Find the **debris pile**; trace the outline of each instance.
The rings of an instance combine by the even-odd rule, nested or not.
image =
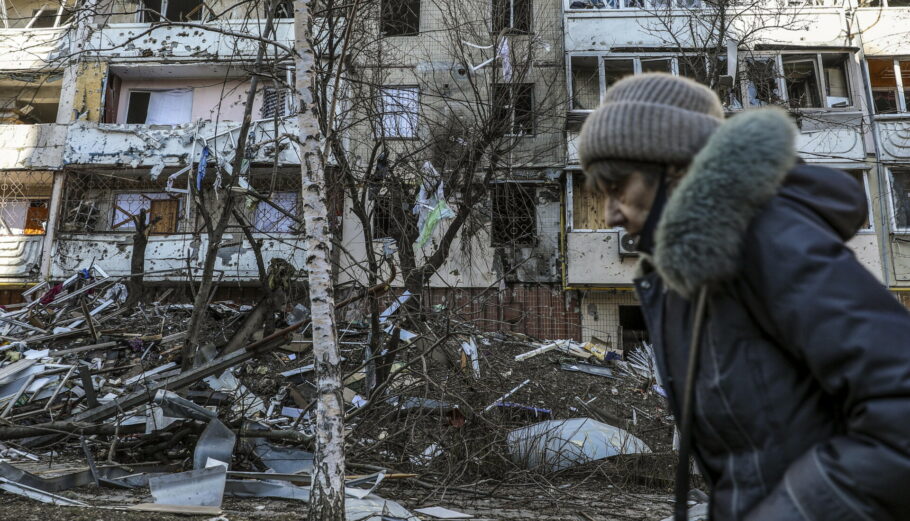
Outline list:
[[[298,303],[278,318],[279,329],[235,350],[226,349],[251,307],[227,302],[211,302],[206,339],[191,361],[182,359],[192,306],[166,302],[166,294],[156,302],[128,305],[123,281],[93,266],[56,285],[39,285],[22,294],[26,301],[0,313],[0,482],[0,491],[55,505],[219,516],[228,498],[273,498],[307,503],[313,470],[316,390],[306,308]],[[564,340],[540,341],[511,333],[485,333],[443,314],[424,316],[418,328],[400,312],[406,293],[374,321],[368,317],[338,326],[345,382],[347,464],[346,509],[348,519],[419,519],[409,508],[375,494],[379,486],[414,486],[430,490],[596,467],[661,484],[671,475],[672,422],[655,375],[648,346],[624,357],[604,344]],[[124,491],[117,502],[92,498],[93,486]],[[423,517],[460,515],[440,507],[413,510]],[[620,464],[625,457],[636,459],[633,467]]]

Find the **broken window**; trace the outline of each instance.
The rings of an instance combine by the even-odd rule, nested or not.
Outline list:
[[[21,199],[19,200],[5,200],[0,203],[0,235],[39,235],[44,234],[49,210],[49,199]]]
[[[600,104],[600,88],[599,68],[598,66],[599,58],[595,56],[573,56],[570,60],[572,88],[572,93],[571,108],[575,110],[593,110]]]
[[[280,0],[276,8],[275,14],[275,18],[293,18],[294,14],[293,1],[289,0]]]
[[[493,113],[494,121],[504,123],[507,129],[505,133],[513,135],[534,135],[534,101],[533,90],[534,84],[513,84],[493,84]]]
[[[204,7],[204,3],[200,0],[143,0],[140,21],[145,23],[158,22],[162,21],[162,16],[169,21],[195,21],[202,20]]]
[[[373,197],[372,230],[372,239],[394,238],[397,237],[397,227],[394,222],[394,214],[392,206],[392,199],[387,195],[378,195]]]
[[[385,36],[409,36],[419,34],[420,10],[420,0],[382,0],[381,5],[380,31]]]
[[[257,204],[253,221],[255,229],[260,232],[290,233],[294,231],[297,223],[291,216],[297,216],[299,212],[298,205],[298,192],[275,192],[268,198],[272,204],[261,201]]]
[[[492,0],[492,33],[499,34],[504,31],[511,33],[530,33],[532,24],[532,0]]]
[[[139,216],[141,210],[146,210],[146,224],[153,222],[150,232],[154,234],[167,234],[176,233],[180,209],[180,200],[167,193],[137,193],[130,192],[114,194],[113,207],[111,225],[111,230],[116,231],[135,230],[134,216]]]
[[[672,58],[641,58],[641,70],[643,73],[656,72],[671,73],[673,72],[672,65]]]
[[[65,25],[71,21],[73,14],[73,10],[59,6],[55,7],[49,6],[45,6],[40,9],[33,10],[31,20],[27,23],[26,27],[35,28],[48,28],[59,27]]]
[[[850,92],[848,83],[847,68],[849,54],[822,54],[822,63],[825,86],[825,94],[827,107],[846,107],[852,105],[850,98]]]
[[[789,102],[791,108],[818,108],[823,107],[820,95],[820,84],[818,70],[818,66],[815,55],[787,55],[782,58],[784,79],[786,83],[787,94]]]
[[[605,81],[605,87],[608,88],[621,79],[635,73],[635,63],[633,59],[604,59]]]
[[[60,96],[60,79],[52,80],[43,74],[30,77],[26,76],[21,79],[15,79],[7,78],[0,87],[0,124],[29,124],[52,123],[56,122]]]
[[[707,65],[706,57],[702,55],[691,55],[687,56],[682,56],[678,57],[678,75],[684,77],[694,80],[705,85],[709,85],[709,73]]]
[[[761,106],[778,103],[780,100],[780,92],[778,84],[777,66],[773,57],[766,58],[750,58],[745,61],[745,70],[747,97],[750,106]]]
[[[619,330],[617,336],[620,339],[622,351],[628,352],[641,346],[643,342],[645,343],[649,342],[649,336],[641,306],[633,305],[619,305]]]
[[[893,217],[895,231],[910,231],[910,169],[898,169],[896,168],[891,170],[891,190]]]
[[[419,89],[415,87],[389,87],[380,89],[381,101],[381,136],[388,138],[416,138],[419,118]]]
[[[192,119],[192,103],[193,93],[192,89],[174,89],[161,91],[130,91],[127,110],[126,123],[131,124],[162,125],[175,125],[187,123]]]
[[[606,218],[604,196],[594,190],[588,190],[583,174],[575,174],[572,179],[571,193],[572,197],[572,230],[600,230],[609,228]]]
[[[286,89],[281,89],[270,87],[263,89],[261,112],[262,119],[273,119],[277,117],[283,117],[287,115],[288,111],[287,109],[288,93]]]
[[[902,112],[906,112],[910,83],[910,61],[901,61],[889,58],[885,59],[875,59],[871,58],[867,60],[871,87],[876,113],[883,114]],[[896,74],[900,70],[900,75]]]
[[[533,246],[536,242],[537,233],[536,228],[536,218],[535,191],[533,186],[519,183],[506,182],[494,184],[492,192],[492,221],[491,232],[492,246]]]

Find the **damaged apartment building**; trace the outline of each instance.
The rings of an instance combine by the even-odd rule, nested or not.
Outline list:
[[[906,1],[773,0],[744,9],[735,1],[705,4],[698,0],[374,0],[353,31],[329,30],[350,40],[329,122],[340,136],[325,156],[335,229],[338,284],[365,287],[391,278],[397,293],[417,286],[433,309],[446,309],[486,330],[505,329],[547,339],[595,340],[619,351],[647,337],[631,283],[637,258],[632,240],[605,224],[602,199],[586,191],[573,144],[581,125],[612,82],[626,75],[657,71],[692,77],[720,91],[729,115],[772,103],[788,107],[800,128],[798,147],[803,160],[843,169],[855,177],[871,204],[867,226],[849,243],[862,263],[901,298],[910,288],[910,80],[910,9]],[[0,0],[0,280],[9,299],[36,282],[63,279],[92,264],[113,276],[129,276],[136,220],[143,210],[151,226],[144,263],[145,281],[164,286],[188,284],[203,263],[208,239],[191,193],[217,184],[236,150],[260,38],[266,26],[263,4],[170,0],[65,3],[30,0]],[[276,257],[301,268],[304,262],[296,101],[287,86],[294,83],[293,59],[269,56],[269,70],[254,95],[249,143],[240,190],[244,203],[218,248],[215,277],[224,288],[255,288],[260,277],[255,254],[241,224],[261,243],[265,263]],[[278,5],[269,40],[293,48],[293,8]],[[726,8],[729,29],[717,35],[711,20]],[[432,275],[418,280],[407,276],[432,263]],[[445,236],[452,222],[460,227],[453,239]],[[474,209],[462,222],[459,209],[467,205]]]

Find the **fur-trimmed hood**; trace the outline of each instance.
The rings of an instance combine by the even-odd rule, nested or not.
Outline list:
[[[867,215],[865,198],[853,179],[843,173],[824,168],[806,166],[792,169],[797,162],[795,147],[796,126],[782,109],[769,108],[748,111],[734,117],[723,124],[694,159],[688,171],[669,198],[655,234],[655,249],[652,261],[660,276],[671,289],[686,297],[691,297],[700,286],[734,277],[741,270],[743,243],[749,225],[771,199],[777,194],[799,202],[820,216],[845,240],[855,234]]]

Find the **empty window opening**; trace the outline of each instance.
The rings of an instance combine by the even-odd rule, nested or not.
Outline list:
[[[130,91],[127,110],[126,123],[133,124],[160,125],[175,125],[187,123],[192,119],[192,89],[174,89],[162,91]]]
[[[893,211],[893,217],[896,230],[905,232],[910,231],[910,169],[893,169],[891,172],[891,191]]]
[[[517,183],[498,183],[493,185],[492,196],[492,225],[491,232],[492,246],[504,247],[509,246],[533,246],[536,242],[537,233],[536,218],[536,200],[534,187]]]
[[[605,77],[605,87],[608,88],[621,79],[627,76],[633,75],[635,72],[635,62],[631,59],[607,59],[604,61]]]
[[[399,87],[395,88],[384,88],[380,90],[381,100],[381,136],[388,138],[412,138],[417,137],[417,131],[419,115],[419,89],[415,87]]]
[[[678,72],[679,76],[685,77],[706,85],[710,85],[709,71],[707,65],[707,57],[700,55],[691,55],[687,56],[682,56],[678,57]],[[725,69],[722,74],[726,73]]]
[[[621,341],[623,352],[627,352],[627,350],[640,347],[643,342],[649,342],[649,337],[643,314],[640,306],[633,306],[619,305],[619,331],[617,336]]]
[[[141,13],[140,21],[146,23],[162,21],[162,16],[170,21],[197,21],[202,20],[205,7],[201,0],[143,0],[143,9]]]
[[[572,93],[571,108],[577,110],[593,110],[599,105],[601,96],[600,89],[599,68],[598,66],[599,58],[594,56],[573,56],[570,61],[571,71]]]
[[[294,18],[294,13],[293,2],[290,0],[280,0],[276,8],[275,15],[276,18]]]
[[[155,234],[171,234],[177,232],[181,206],[181,200],[167,193],[119,193],[114,195],[111,225],[111,230],[116,231],[135,230],[135,223],[133,217],[139,217],[141,210],[146,210],[146,224],[152,223],[150,233]]]
[[[776,64],[774,58],[756,58],[746,60],[745,69],[747,96],[750,106],[761,106],[779,103],[781,97],[778,85],[778,77]]]
[[[48,83],[46,79],[37,78],[27,82],[10,82],[5,86],[0,86],[0,124],[29,124],[52,123],[56,122],[60,96],[60,82]]]
[[[850,98],[850,92],[847,73],[847,65],[848,55],[844,54],[822,54],[822,63],[825,86],[825,94],[827,107],[846,107],[852,105]]]
[[[253,221],[256,231],[262,232],[289,233],[294,231],[297,223],[291,216],[299,215],[298,200],[298,194],[294,192],[274,192],[269,198],[270,204],[263,201],[258,202]]]
[[[907,101],[910,96],[910,61],[902,61],[889,58],[885,59],[871,59],[867,60],[868,64],[870,81],[876,113],[883,114],[902,112],[907,112]]]
[[[420,0],[382,0],[381,7],[380,32],[385,36],[410,36],[419,34],[420,10]]]
[[[372,239],[397,238],[399,228],[395,223],[395,213],[392,204],[392,198],[387,195],[378,195],[373,197],[372,220]]]
[[[817,64],[814,55],[793,55],[783,57],[783,70],[789,103],[792,108],[815,108],[822,107],[820,95],[820,85]]]
[[[656,72],[669,73],[673,73],[672,64],[672,58],[641,58],[641,69],[643,73]]]
[[[67,24],[72,20],[73,10],[66,8],[60,8],[60,6],[52,7],[46,6],[40,9],[36,9],[32,11],[32,16],[25,27],[34,28],[48,28],[59,27]]]
[[[504,31],[511,33],[530,33],[532,24],[532,0],[492,0],[492,32],[498,34]]]
[[[533,94],[534,84],[493,84],[493,120],[506,126],[506,134],[517,135],[533,135],[535,131],[534,98]]]

